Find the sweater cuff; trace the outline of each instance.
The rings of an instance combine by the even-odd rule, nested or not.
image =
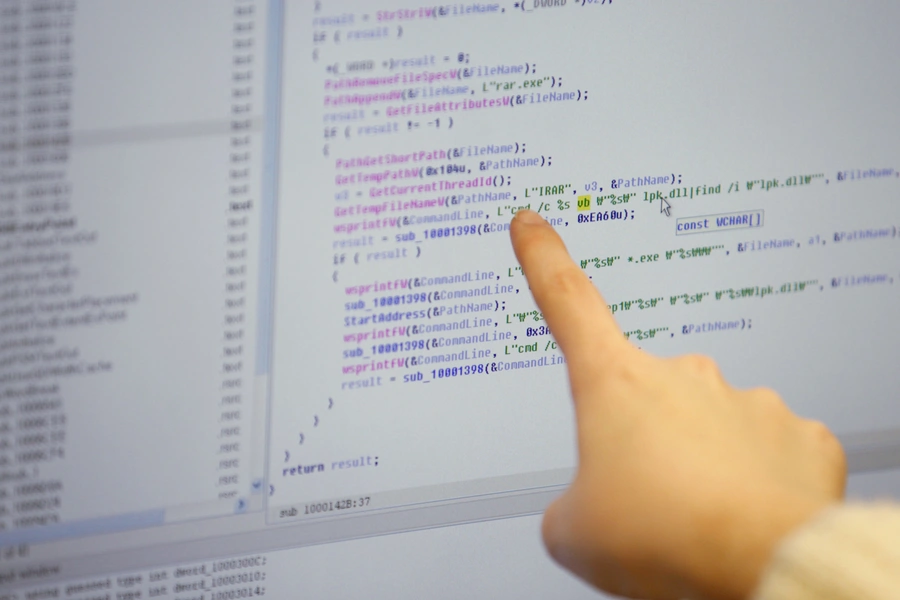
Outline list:
[[[771,562],[764,572],[759,586],[753,598],[757,600],[826,600],[893,599],[900,598],[900,507],[884,504],[848,504],[827,510],[783,540],[776,550]]]

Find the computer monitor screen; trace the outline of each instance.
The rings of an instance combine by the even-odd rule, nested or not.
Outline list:
[[[569,483],[575,468],[574,431],[563,357],[533,300],[509,243],[509,222],[519,209],[538,211],[562,235],[574,260],[600,289],[629,341],[656,355],[709,354],[736,387],[771,386],[801,415],[826,422],[846,448],[855,496],[900,495],[900,320],[895,315],[900,287],[900,114],[897,110],[900,7],[895,2],[669,3],[616,0],[472,0],[436,5],[420,0],[238,0],[220,1],[4,0],[0,5],[0,599],[392,597],[594,597],[543,555],[538,515]]]

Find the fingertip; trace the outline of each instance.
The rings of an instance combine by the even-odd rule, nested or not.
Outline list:
[[[550,226],[538,213],[527,209],[517,210],[512,219],[510,225],[510,238],[515,251],[519,254],[519,247],[523,240],[529,238],[529,233],[533,233],[541,230],[542,226]]]
[[[529,269],[538,257],[546,249],[547,243],[559,238],[556,232],[542,216],[531,210],[523,209],[516,212],[510,224],[510,237],[516,257],[523,269]]]
[[[516,224],[529,225],[548,225],[547,221],[537,213],[529,209],[521,209],[516,212],[512,222]]]

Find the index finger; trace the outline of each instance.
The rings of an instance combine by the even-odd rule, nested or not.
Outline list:
[[[532,294],[558,344],[570,365],[570,376],[573,387],[588,374],[596,372],[599,364],[617,360],[633,347],[626,341],[600,293],[584,273],[571,259],[562,240],[554,229],[539,214],[526,210],[519,210],[511,224],[510,231],[514,251],[530,286]]]

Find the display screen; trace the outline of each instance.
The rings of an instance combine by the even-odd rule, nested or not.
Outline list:
[[[846,447],[853,496],[900,495],[900,321],[894,314],[900,292],[900,114],[897,110],[900,7],[892,3],[666,3],[619,0],[510,0],[432,5],[420,0],[244,0],[214,1],[10,0],[0,3],[0,598],[105,598],[394,597],[593,595],[554,567],[541,550],[537,516],[570,482],[577,461],[565,361],[530,293],[509,243],[509,222],[521,208],[539,212],[561,234],[573,258],[602,292],[626,338],[655,355],[709,354],[732,385],[774,387],[797,414],[826,422]]]

